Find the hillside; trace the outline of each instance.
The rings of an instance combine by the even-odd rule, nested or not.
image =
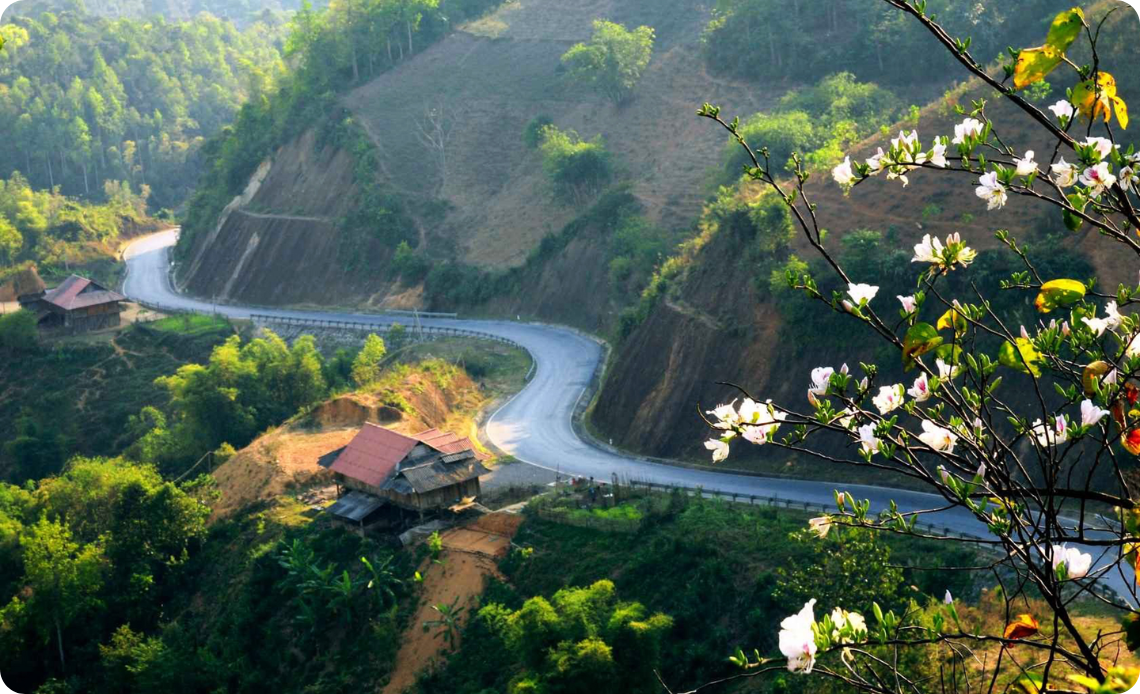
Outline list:
[[[698,403],[708,408],[738,396],[716,381],[737,381],[759,397],[796,404],[803,403],[812,367],[876,361],[873,343],[862,340],[864,328],[851,318],[811,308],[814,324],[787,324],[789,314],[806,321],[805,315],[786,308],[799,298],[773,292],[743,251],[748,242],[724,230],[711,236],[655,302],[647,317],[617,348],[591,420],[599,433],[621,446],[653,455],[707,457],[700,445],[708,428],[693,412]],[[987,213],[985,203],[974,195],[974,182],[968,176],[913,173],[907,188],[882,176],[865,182],[846,196],[826,172],[812,177],[806,188],[834,253],[844,247],[843,240],[851,232],[868,229],[881,232],[880,257],[899,254],[893,265],[884,260],[880,275],[854,277],[855,281],[890,286],[900,267],[911,287],[910,250],[926,234],[942,237],[957,232],[980,252],[996,248],[995,230],[1010,228],[1021,242],[1042,250],[1041,263],[1089,267],[1103,288],[1136,281],[1134,261],[1090,231],[1068,232],[1050,207],[1016,197],[1004,209]],[[952,102],[968,107],[972,99],[990,99],[987,115],[1000,126],[1003,140],[1017,150],[1047,151],[1035,125],[1013,105],[975,82],[923,109],[917,127],[922,140],[950,132],[961,117],[951,111]],[[743,447],[743,456],[757,459],[744,465],[759,470],[833,479],[845,473],[814,460],[797,467],[787,453],[771,447]],[[1008,253],[994,254],[970,269],[970,279],[990,288],[1009,274]],[[1138,23],[1135,14],[1118,13],[1105,30],[1120,38],[1135,35]],[[1002,295],[1028,324],[1037,320],[1029,293]],[[819,258],[798,229],[790,251],[809,263]],[[890,139],[882,136],[870,139],[851,152],[853,160],[864,160]],[[887,315],[894,315],[896,291],[881,291],[876,304]],[[823,268],[813,271],[821,281],[832,273]],[[736,113],[727,107],[724,114],[730,118]]]
[[[698,39],[708,13],[688,0],[647,3],[588,0],[505,3],[497,12],[464,26],[415,57],[348,94],[342,101],[376,149],[377,173],[382,189],[403,199],[415,219],[420,252],[436,260],[451,259],[488,270],[519,266],[544,238],[575,219],[583,210],[554,201],[542,173],[540,157],[522,143],[523,128],[536,116],[548,115],[559,128],[576,130],[585,138],[603,136],[619,167],[633,179],[633,193],[648,219],[676,230],[687,226],[700,210],[708,165],[722,146],[722,137],[693,118],[694,105],[711,98],[748,113],[761,108],[773,95],[731,80],[711,77],[704,71]],[[351,178],[351,160],[308,132],[279,150],[266,166],[271,172],[257,191],[236,207],[268,216],[228,215],[211,239],[198,238],[178,276],[192,292],[221,298],[268,303],[378,304],[400,292],[391,284],[390,251],[374,243],[367,251],[375,256],[372,270],[351,277],[329,252],[344,233],[315,218],[336,221],[357,198],[345,182]],[[560,56],[574,43],[588,39],[593,19],[604,17],[633,26],[644,24],[657,28],[654,56],[632,102],[619,108],[593,94],[571,88],[559,79]],[[453,122],[444,177],[417,135],[426,108],[438,108]],[[282,267],[303,269],[283,282]],[[288,219],[284,215],[314,217],[306,221]]]

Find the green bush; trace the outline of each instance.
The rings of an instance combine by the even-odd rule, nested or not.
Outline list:
[[[37,322],[34,314],[27,310],[21,309],[11,313],[0,316],[0,352],[15,353],[31,351],[38,348]]]
[[[611,157],[600,135],[589,141],[582,141],[574,130],[562,131],[551,124],[543,128],[541,150],[543,157],[543,168],[554,187],[556,195],[568,204],[584,204],[594,197],[609,183],[613,176]]]
[[[542,144],[543,138],[543,132],[547,126],[553,125],[553,120],[548,116],[544,115],[540,115],[529,121],[524,130],[523,137],[524,142],[529,149],[536,149]]]
[[[654,40],[654,29],[645,25],[631,31],[622,25],[603,20],[594,20],[593,34],[589,42],[576,44],[562,56],[562,63],[569,71],[570,80],[588,85],[618,105],[629,99],[651,58]]]

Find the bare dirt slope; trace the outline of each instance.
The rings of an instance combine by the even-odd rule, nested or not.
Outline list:
[[[414,684],[417,675],[437,663],[449,649],[459,649],[458,633],[450,646],[444,640],[440,628],[436,627],[425,630],[424,624],[441,616],[432,606],[456,604],[461,610],[459,622],[464,625],[478,609],[478,601],[488,577],[502,578],[495,561],[509,551],[510,541],[518,529],[523,517],[504,513],[486,515],[468,526],[451,530],[442,537],[444,548],[437,563],[427,559],[421,569],[423,580],[419,607],[403,636],[391,678],[381,691],[385,694],[398,694]]]
[[[835,318],[836,335],[825,344],[789,344],[781,340],[782,316],[771,294],[755,290],[755,268],[741,258],[743,241],[722,233],[711,239],[678,281],[673,294],[657,302],[648,319],[618,348],[594,413],[594,422],[603,435],[624,446],[655,455],[699,454],[706,428],[693,411],[698,404],[710,407],[737,395],[716,382],[728,380],[744,384],[755,395],[791,403],[802,403],[811,367],[874,360],[876,355],[850,352],[843,344],[842,330],[860,330],[854,321]],[[977,249],[995,248],[994,231],[1010,228],[1022,242],[1032,241],[1034,230],[1045,229],[1062,233],[1061,249],[1086,253],[1104,287],[1137,280],[1135,256],[1086,228],[1076,233],[1065,232],[1060,215],[1038,202],[1013,195],[1005,210],[987,212],[985,203],[974,195],[975,179],[967,174],[916,172],[907,187],[881,176],[857,187],[847,198],[826,174],[814,176],[807,188],[810,201],[818,205],[820,226],[829,231],[828,247],[837,251],[840,237],[859,228],[891,233],[897,247],[907,253],[926,233],[942,237],[957,231]],[[986,113],[1002,127],[1001,137],[1016,150],[1035,149],[1038,161],[1047,160],[1052,151],[1036,134],[1039,129],[1011,103],[976,89],[958,99],[965,106],[984,93],[991,101]],[[961,120],[944,102],[924,109],[917,128],[925,144],[935,135],[953,133],[953,124]],[[854,150],[852,159],[869,157],[887,138],[875,137]],[[807,261],[818,257],[798,230],[793,252]],[[748,455],[788,458],[781,450],[744,449]],[[883,311],[891,316],[893,296],[879,296]],[[943,210],[924,219],[923,210],[932,204]],[[877,284],[878,277],[858,277],[853,280]]]
[[[695,109],[705,100],[719,101],[732,110],[753,113],[784,91],[761,89],[706,74],[699,48],[700,31],[709,18],[706,6],[693,0],[516,0],[482,20],[466,26],[346,96],[343,103],[380,152],[376,175],[385,190],[399,194],[416,220],[422,250],[434,259],[455,259],[489,269],[520,265],[544,237],[557,231],[585,210],[555,200],[543,175],[539,153],[526,148],[521,137],[528,122],[541,114],[587,138],[602,135],[649,218],[672,228],[687,227],[701,208],[706,170],[716,158],[725,138],[695,117]],[[390,249],[369,247],[369,273],[346,273],[338,221],[361,200],[354,184],[352,157],[334,147],[322,147],[314,131],[303,133],[264,163],[244,196],[235,201],[212,234],[202,234],[177,276],[193,294],[261,304],[404,305],[417,299],[391,282]],[[595,18],[607,18],[633,26],[647,24],[658,30],[654,56],[631,103],[618,107],[588,90],[573,88],[561,78],[560,57],[572,44],[589,38]],[[559,304],[568,297],[578,305],[592,297],[595,282],[567,292],[560,282],[535,282],[523,311],[559,320]],[[451,128],[443,167],[421,141],[420,128],[426,109],[440,109]],[[604,258],[583,251],[574,257],[605,273]]]

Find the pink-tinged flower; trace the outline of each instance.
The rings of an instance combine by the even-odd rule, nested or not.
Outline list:
[[[897,297],[901,304],[904,311],[909,314],[914,313],[917,309],[916,299],[914,295],[909,296],[905,296],[898,295]]]
[[[728,457],[730,450],[729,444],[719,439],[709,439],[704,444],[706,448],[712,452],[712,459],[714,463],[720,462],[724,460]]]
[[[1074,113],[1074,109],[1071,103],[1066,100],[1061,100],[1048,107],[1059,121],[1064,125],[1071,119]]]
[[[1026,177],[1037,171],[1037,165],[1034,159],[1034,150],[1028,150],[1023,158],[1013,160],[1016,166],[1016,175]]]
[[[806,603],[801,611],[795,615],[786,618],[782,621],[778,639],[780,651],[788,659],[787,668],[791,673],[809,674],[814,666],[817,649],[813,627],[815,622],[813,610],[816,600],[812,599]]]
[[[987,210],[1001,209],[1006,204],[1008,197],[1007,188],[1001,183],[998,180],[996,171],[984,175],[980,178],[979,185],[976,189],[976,195],[987,202]]]
[[[1109,411],[1101,408],[1096,405],[1089,399],[1085,399],[1080,405],[1082,426],[1091,426],[1096,424],[1104,417],[1109,414]]]
[[[1067,421],[1061,416],[1053,417],[1053,422],[1052,426],[1047,426],[1039,419],[1034,422],[1030,430],[1038,442],[1042,446],[1058,446],[1064,443],[1068,438]]]
[[[873,454],[878,453],[881,449],[881,439],[877,438],[874,433],[875,427],[872,423],[861,426],[858,430],[860,441],[861,449],[865,452]]]
[[[741,436],[747,441],[756,445],[762,445],[768,442],[775,433],[782,422],[786,420],[787,415],[784,411],[777,410],[770,400],[763,404],[747,399],[741,408],[742,419],[743,423]]]
[[[1063,188],[1072,186],[1078,181],[1079,177],[1078,169],[1075,165],[1067,163],[1062,156],[1058,162],[1051,165],[1051,170],[1057,185]]]
[[[849,283],[848,290],[848,294],[856,306],[861,306],[867,303],[874,298],[878,291],[879,287],[867,284],[855,283]]]
[[[980,136],[984,128],[983,123],[973,118],[967,118],[962,123],[955,125],[955,136],[952,141],[953,144],[965,144],[967,139]]]
[[[1051,563],[1055,572],[1063,565],[1064,576],[1068,579],[1077,579],[1085,577],[1091,568],[1092,558],[1089,553],[1081,553],[1079,549],[1062,544],[1051,546]]]
[[[1110,187],[1116,183],[1116,176],[1111,173],[1107,162],[1101,162],[1095,166],[1085,169],[1082,173],[1079,180],[1081,184],[1089,188],[1089,195],[1093,197],[1097,197],[1102,194],[1105,189]]]
[[[923,402],[927,400],[931,397],[931,392],[926,373],[922,372],[914,382],[913,386],[906,392],[917,402]]]
[[[850,157],[848,155],[841,164],[833,168],[832,173],[833,179],[842,186],[849,186],[853,184],[856,179],[856,176],[851,165]]]
[[[1024,325],[1020,325],[1020,335],[1022,339],[1029,340],[1031,339],[1027,330]]]
[[[950,591],[947,589],[944,596],[944,604],[950,605],[955,601]]]
[[[828,389],[830,378],[834,371],[831,367],[817,367],[812,370],[811,375],[811,386],[808,390],[808,399],[814,407],[817,402],[817,398],[825,395]]]
[[[1140,355],[1140,332],[1131,339],[1131,340],[1125,351],[1125,355],[1130,358],[1134,358]]]
[[[878,409],[883,416],[898,408],[903,404],[905,390],[903,384],[896,384],[894,385],[881,387],[878,395],[872,398],[872,402]]]
[[[1114,147],[1113,143],[1106,138],[1098,137],[1089,137],[1085,142],[1081,143],[1082,146],[1089,147],[1093,147],[1098,160],[1103,159],[1110,154]]]
[[[922,422],[923,433],[919,434],[918,439],[934,450],[947,453],[952,453],[958,438],[953,432],[948,429],[940,427],[929,419]]]
[[[880,147],[875,155],[865,160],[865,162],[869,168],[870,175],[877,175],[884,168],[884,159],[886,155]]]

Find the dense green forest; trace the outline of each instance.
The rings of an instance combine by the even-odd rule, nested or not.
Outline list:
[[[858,78],[896,84],[931,85],[931,75],[953,74],[954,58],[944,51],[931,50],[926,30],[886,4],[875,0],[832,0],[821,6],[806,0],[775,2],[768,0],[716,0],[713,17],[702,36],[710,69],[750,79],[790,78],[794,80],[813,79],[819,75],[842,70],[853,72]],[[973,54],[992,61],[1009,45],[1020,45],[1041,33],[1055,13],[1074,3],[1060,0],[1025,0],[1015,3],[969,0],[929,0],[926,12],[936,16],[952,35],[972,37]]]
[[[144,184],[136,194],[126,182],[105,180],[101,191],[106,201],[101,204],[87,203],[61,195],[57,190],[34,190],[23,176],[17,172],[8,180],[0,179],[0,283],[7,276],[33,264],[48,278],[65,274],[76,266],[84,266],[88,273],[103,281],[113,280],[118,243],[123,232],[137,232],[151,228],[154,223],[145,212],[149,187]]]
[[[240,32],[231,24],[204,14],[183,22],[169,22],[161,18],[108,20],[85,13],[81,4],[59,12],[17,17],[0,28],[6,44],[0,55],[0,131],[13,135],[0,140],[0,161],[17,170],[37,189],[59,189],[66,194],[102,198],[105,181],[126,181],[133,187],[150,186],[150,209],[178,208],[190,193],[201,169],[201,143],[231,122],[243,102],[269,92],[283,68],[281,53],[286,25],[272,16]]]
[[[258,21],[266,19],[266,13],[277,14],[298,10],[302,0],[36,0],[16,4],[5,14],[10,19],[18,15],[35,15],[44,11],[58,12],[82,6],[90,14],[109,19],[132,18],[139,19],[160,16],[169,21],[189,19],[205,12],[221,19],[232,21],[241,28]],[[315,4],[320,5],[328,4],[326,0]]]

